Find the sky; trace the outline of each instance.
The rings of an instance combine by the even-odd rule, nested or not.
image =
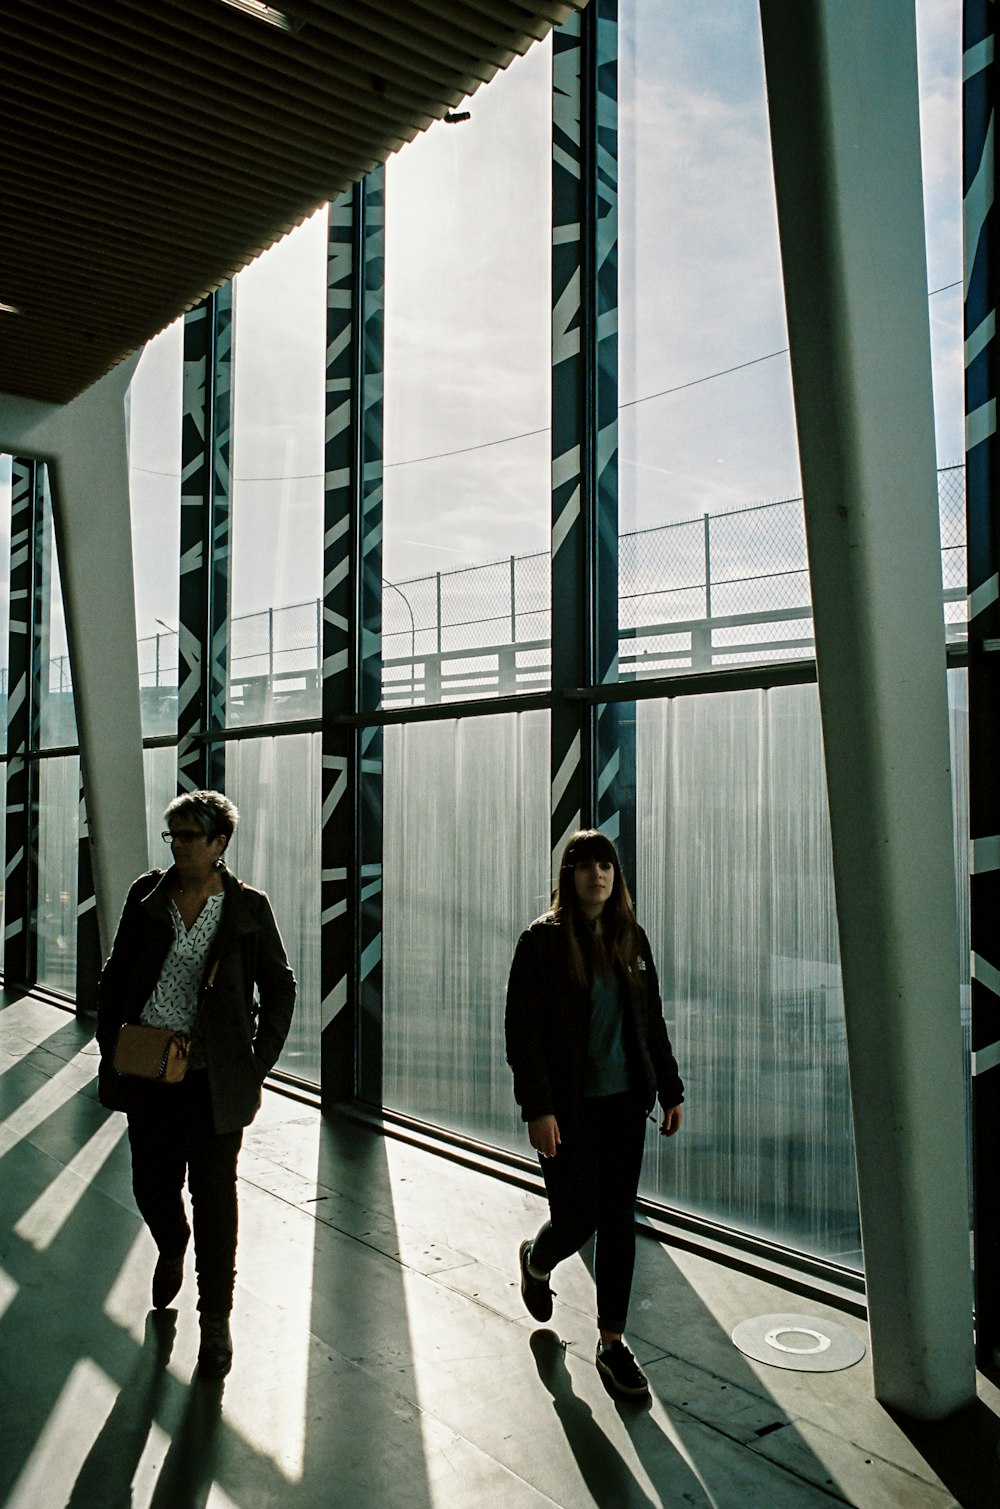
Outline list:
[[[798,494],[798,473],[756,0],[620,1],[620,515],[623,532]],[[387,174],[384,576],[391,582],[549,547],[549,42],[535,47],[466,103],[472,119],[458,125],[436,124],[390,161]],[[234,615],[317,597],[321,586],[325,216],[321,212],[238,276],[233,442]],[[961,271],[960,0],[918,0],[918,17],[929,290],[932,342],[939,465],[962,458],[962,330]],[[176,561],[181,335],[176,325],[146,348],[131,394],[134,525],[140,636],[177,623]]]

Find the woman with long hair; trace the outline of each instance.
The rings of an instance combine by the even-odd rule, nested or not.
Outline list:
[[[552,909],[530,925],[518,942],[509,977],[506,1017],[507,1058],[514,1075],[514,1091],[544,1178],[551,1215],[535,1236],[520,1243],[520,1289],[530,1315],[544,1323],[552,1314],[551,1270],[593,1236],[599,1336],[596,1360],[601,1377],[615,1393],[639,1398],[648,1394],[648,1383],[623,1339],[635,1258],[634,1210],[648,1115],[658,1096],[662,1110],[660,1133],[670,1137],[681,1127],[683,1088],[663,1018],[658,981],[648,941],[637,921],[613,842],[597,829],[574,832],[563,851]]]

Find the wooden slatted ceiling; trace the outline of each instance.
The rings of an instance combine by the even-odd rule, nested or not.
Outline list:
[[[59,402],[68,401],[311,213],[455,106],[587,0],[275,0],[294,30],[278,28],[219,0],[21,0],[4,10],[0,137],[3,147],[0,300],[21,312],[0,314],[0,392]]]

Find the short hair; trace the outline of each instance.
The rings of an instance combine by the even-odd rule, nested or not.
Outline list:
[[[239,819],[239,813],[235,804],[222,793],[212,790],[199,790],[181,794],[168,804],[164,812],[164,820],[168,827],[172,817],[182,817],[189,819],[199,827],[204,835],[210,839],[223,834],[229,841],[235,832]]]

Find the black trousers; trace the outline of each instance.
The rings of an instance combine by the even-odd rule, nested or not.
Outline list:
[[[550,1208],[550,1218],[540,1229],[533,1242],[529,1260],[537,1271],[548,1272],[595,1235],[594,1259],[599,1328],[609,1332],[622,1332],[625,1328],[635,1260],[634,1210],[645,1138],[646,1114],[641,1097],[631,1092],[585,1100],[579,1126],[560,1145],[554,1158],[540,1160]]]
[[[181,1195],[187,1178],[192,1204],[199,1311],[228,1314],[232,1309],[238,1224],[236,1170],[243,1130],[219,1135],[214,1130],[206,1070],[190,1070],[180,1085],[136,1084],[128,1116],[134,1197],[161,1255],[172,1257],[183,1255],[191,1233]]]

